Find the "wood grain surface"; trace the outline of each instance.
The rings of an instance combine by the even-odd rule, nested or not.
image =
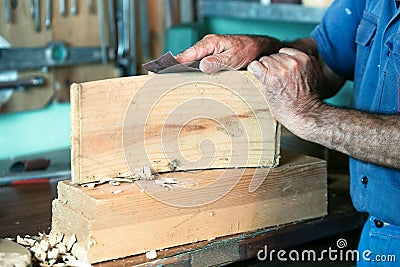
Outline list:
[[[154,181],[133,184],[127,183],[116,187],[108,184],[99,186],[94,189],[85,188],[66,182],[58,183],[58,197],[53,203],[53,211],[52,230],[61,232],[67,235],[76,234],[79,241],[73,252],[83,261],[96,262],[118,258],[149,251],[153,249],[158,250],[203,240],[209,240],[219,237],[323,216],[327,214],[326,164],[323,160],[296,155],[288,157],[281,166],[273,169],[247,168],[244,172],[240,169],[231,169],[221,187],[205,186],[214,183],[224,170],[205,170],[200,172],[186,172],[168,173],[164,178],[173,178],[184,187],[167,188],[159,186],[157,192],[148,190],[154,186]],[[231,179],[235,180],[238,175],[240,180],[222,197],[201,205],[190,207],[168,204],[167,201],[184,204],[186,200],[191,200],[197,204],[196,200],[206,199],[210,195],[224,193],[223,185]],[[255,175],[266,176],[262,184],[253,194],[248,191],[250,182],[256,170],[261,171]]]
[[[158,172],[219,168],[273,166],[278,165],[280,140],[280,126],[273,118],[253,76],[247,72],[222,72],[214,75],[199,73],[182,73],[155,75],[145,75],[75,84],[71,87],[72,171],[73,182],[78,184],[99,180],[105,177],[122,176],[130,171],[147,166]]]

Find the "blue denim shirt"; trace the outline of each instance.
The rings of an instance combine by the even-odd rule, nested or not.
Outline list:
[[[399,114],[400,96],[400,12],[397,8],[395,0],[335,0],[326,12],[320,25],[316,27],[311,36],[317,41],[319,52],[329,67],[344,78],[354,81],[355,91],[354,108],[366,112],[384,114]],[[400,225],[400,170],[387,168],[367,163],[351,158],[350,162],[351,184],[351,193],[353,204],[358,211],[366,212],[388,223]]]

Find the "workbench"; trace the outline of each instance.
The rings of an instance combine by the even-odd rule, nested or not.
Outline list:
[[[258,251],[268,243],[268,249],[280,249],[289,248],[324,238],[333,236],[361,228],[365,219],[365,215],[355,211],[352,206],[348,190],[348,174],[329,174],[329,215],[323,218],[280,226],[216,239],[163,250],[157,252],[157,258],[154,263],[158,265],[169,266],[204,266],[205,263],[213,265],[221,265],[244,260],[256,257]],[[8,186],[0,186],[0,238],[13,237],[26,234],[37,235],[39,231],[49,233],[51,222],[51,202],[56,196],[56,182],[47,182],[43,183]],[[104,267],[145,265],[148,261],[144,254],[113,261],[100,263],[95,265]]]

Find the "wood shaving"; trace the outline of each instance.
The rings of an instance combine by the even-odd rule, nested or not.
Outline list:
[[[42,239],[44,240],[41,240],[39,244],[41,249],[46,252],[49,250],[50,246],[50,244],[48,240],[46,239]]]
[[[31,246],[29,247],[35,246],[33,245],[37,242],[35,241],[37,240],[30,238],[30,236],[25,237],[23,238],[18,235],[16,239],[16,242],[21,245],[26,246]]]
[[[151,169],[149,167],[145,166],[143,168],[143,173],[146,179],[147,178],[152,176]]]
[[[156,180],[154,180],[154,183],[157,185],[164,187],[166,187],[172,190],[173,189],[171,185],[176,185],[179,183],[173,178],[164,178],[162,177]]]
[[[50,250],[49,251],[47,255],[48,259],[58,259],[58,258],[60,254],[60,250],[57,248],[53,248]]]
[[[35,253],[41,249],[39,243],[35,243],[32,247],[29,248],[31,252]]]
[[[146,258],[150,260],[156,259],[157,258],[157,254],[155,250],[151,250],[147,252],[146,253]]]
[[[47,257],[47,253],[41,248],[39,247],[34,254],[34,255],[36,258],[37,259],[42,262],[45,262]]]
[[[171,190],[173,189],[171,185],[168,184],[161,180],[155,180],[154,182],[155,184],[160,186],[165,187]]]
[[[133,182],[132,179],[128,178],[124,178],[117,177],[113,178],[104,178],[100,179],[99,184],[110,183],[108,184],[115,183],[120,183],[125,182],[129,183]]]
[[[72,234],[66,246],[68,252],[70,252],[73,246],[76,242],[77,241],[76,236],[75,234]]]
[[[59,249],[59,253],[61,254],[65,254],[67,253],[67,249],[65,245],[60,243],[56,245],[57,246],[55,247]]]
[[[158,179],[154,180],[155,184],[160,186],[169,188],[170,189],[177,188],[175,187],[182,188],[191,188],[198,187],[198,184],[192,178],[188,178],[183,180],[181,178],[161,177],[159,175]],[[179,182],[178,180],[179,178]]]
[[[98,183],[89,183],[87,184],[83,184],[82,187],[88,187],[90,189],[94,189],[96,185],[100,184]]]
[[[119,186],[121,183],[117,181],[110,181],[109,184],[113,186]]]
[[[51,246],[54,246],[61,242],[64,236],[62,233],[55,231],[51,231],[49,235],[49,239],[48,237]]]
[[[177,179],[172,178],[163,178],[165,182],[165,183],[172,184],[176,184],[179,183],[175,180]]]

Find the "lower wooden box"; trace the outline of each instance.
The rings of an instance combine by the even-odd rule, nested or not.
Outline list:
[[[327,214],[327,177],[325,161],[311,157],[283,152],[281,167],[258,169],[254,168],[242,169],[231,169],[226,182],[230,179],[239,180],[227,194],[221,194],[220,198],[203,205],[185,207],[161,202],[146,192],[146,185],[150,187],[156,183],[152,180],[142,182],[140,187],[137,183],[122,183],[118,186],[107,184],[98,186],[93,189],[73,184],[67,181],[60,182],[58,186],[58,198],[53,201],[52,231],[61,232],[66,235],[76,234],[77,242],[71,250],[80,260],[91,263],[99,262],[190,243],[254,230],[323,216]],[[189,199],[196,200],[207,199],[194,188],[206,187],[216,181],[225,170],[207,170],[198,172],[167,173],[162,179],[173,177],[177,184],[163,187],[158,185],[160,196],[169,196],[174,200],[180,199],[184,204]],[[249,192],[249,185],[255,173],[258,178],[265,178],[260,187],[253,192]],[[217,192],[227,192],[218,187],[211,187],[207,195]],[[179,184],[186,185],[179,188]]]

